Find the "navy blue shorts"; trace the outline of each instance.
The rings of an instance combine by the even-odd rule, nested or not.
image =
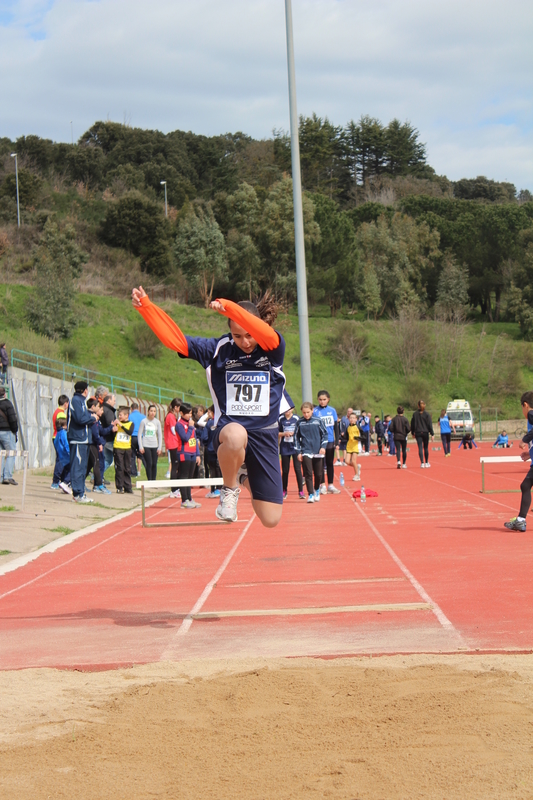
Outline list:
[[[248,442],[245,453],[245,462],[247,469],[250,489],[253,499],[278,504],[283,504],[283,494],[279,455],[278,435],[279,431],[277,423],[273,428],[257,430],[247,430]],[[213,438],[213,446],[216,453],[220,445],[219,436],[224,426],[216,428]]]

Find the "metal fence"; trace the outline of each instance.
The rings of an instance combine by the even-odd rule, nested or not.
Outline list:
[[[35,372],[39,375],[49,376],[70,383],[82,379],[92,386],[104,385],[109,388],[112,394],[120,394],[142,398],[163,404],[169,403],[174,397],[178,397],[193,404],[211,405],[211,398],[175,389],[168,389],[142,382],[112,375],[65,362],[41,356],[13,348],[11,352],[11,366]]]

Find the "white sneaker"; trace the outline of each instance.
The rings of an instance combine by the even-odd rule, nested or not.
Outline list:
[[[334,494],[339,494],[341,493],[339,489],[337,488],[332,484],[328,486],[327,493]]]
[[[90,504],[94,502],[94,500],[89,498],[88,499],[86,495],[82,495],[84,496],[73,497],[73,501],[77,503],[84,504]]]
[[[320,500],[320,495],[322,494],[321,490],[316,490],[314,494],[314,502],[319,502]]]
[[[426,467],[425,463],[421,463],[421,468],[425,468]]]
[[[402,467],[403,469],[407,469],[407,465],[405,464],[403,464]]]
[[[310,494],[307,499],[307,503],[313,503],[315,502],[315,498],[313,494]]]
[[[223,486],[220,491],[220,497],[219,504],[216,509],[216,516],[223,521],[234,522],[238,520],[237,511],[237,505],[238,499],[241,489],[237,487],[233,489]]]
[[[183,502],[182,503],[182,507],[185,508],[189,509],[193,509],[201,507],[201,504],[195,502],[195,501],[191,500],[187,500]]]
[[[72,489],[69,485],[64,482],[60,482],[59,485],[60,489],[66,494],[70,494],[71,495],[73,494]]]
[[[170,497],[173,498],[177,499],[181,498],[181,493],[179,489],[175,489],[177,490],[172,490],[170,493]]]
[[[358,473],[356,476],[355,474],[352,480],[355,481],[360,481],[361,479],[360,475]]]
[[[429,462],[425,464],[426,468],[430,468],[431,466]]]
[[[343,462],[339,461],[341,460],[337,460],[334,462],[334,466],[343,466]]]
[[[324,495],[327,494],[327,488],[325,483],[320,486],[320,494]],[[315,494],[316,496],[316,491]]]

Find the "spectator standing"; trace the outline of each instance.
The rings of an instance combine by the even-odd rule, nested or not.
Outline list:
[[[80,503],[93,503],[91,499],[87,498],[85,491],[85,480],[89,453],[90,437],[89,427],[96,419],[96,415],[90,413],[86,405],[86,400],[88,393],[88,384],[84,381],[78,381],[74,386],[75,393],[70,402],[67,415],[67,434],[70,452],[71,485],[73,493],[73,501]]]
[[[421,468],[429,468],[429,436],[434,442],[434,434],[431,416],[425,409],[427,405],[421,399],[418,403],[418,409],[414,413],[411,420],[411,434],[416,438],[421,466]]]
[[[70,453],[66,428],[66,419],[60,417],[57,421],[57,426],[56,435],[53,442],[56,453],[56,466],[54,472],[54,476],[57,470],[58,477],[57,488],[68,494],[72,494],[72,490],[70,486]]]
[[[385,438],[385,426],[383,422],[380,417],[376,415],[374,428],[376,435],[377,444],[378,450],[378,456],[383,456],[383,442]]]
[[[303,473],[308,493],[308,503],[320,502],[320,489],[324,479],[324,458],[328,441],[328,432],[323,418],[315,416],[312,404],[307,401],[301,405],[302,416],[298,420],[294,436],[295,440],[295,447],[298,453],[298,460],[302,463]]]
[[[5,342],[0,342],[0,364],[1,368],[0,377],[2,385],[5,385],[7,381],[7,370],[9,361]]]
[[[114,437],[115,484],[117,493],[133,493],[131,481],[131,440],[133,428],[133,422],[129,421],[129,408],[125,406],[120,406],[117,413],[116,430]]]
[[[134,424],[131,440],[132,455],[131,472],[131,476],[134,477],[141,473],[141,467],[143,459],[139,449],[138,440],[138,431],[142,420],[146,419],[146,415],[139,411],[139,404],[135,402],[131,404],[129,417],[129,421]]]
[[[194,423],[196,431],[196,438],[199,444],[200,464],[195,464],[193,475],[194,478],[204,479],[206,477],[205,473],[204,454],[204,446],[202,440],[202,433],[204,425],[205,407],[201,405],[192,407],[192,419]]]
[[[94,398],[98,401],[99,405],[103,406],[105,399],[110,393],[109,389],[101,384],[100,386],[96,388]]]
[[[6,391],[4,386],[0,386],[0,449],[8,451],[16,449],[18,429],[18,422],[16,413],[13,405],[10,400],[6,398]],[[19,485],[13,478],[13,472],[15,464],[15,457],[8,456],[3,460],[1,480],[2,484],[7,485]]]
[[[192,416],[192,407],[187,403],[181,403],[179,412],[180,418],[175,427],[176,433],[179,443],[178,459],[178,480],[187,480],[191,479],[196,465],[200,464],[199,444],[196,434],[196,430]],[[201,504],[195,502],[192,498],[190,486],[185,486],[180,488],[182,503],[182,508],[192,509],[199,508]]]
[[[63,420],[66,428],[66,421],[69,402],[69,398],[65,395],[60,395],[58,399],[58,406],[55,410],[52,417],[53,433],[53,441],[55,447],[55,440],[57,433],[57,424],[59,420]],[[56,450],[56,459],[52,481],[50,488],[56,490],[60,488],[61,474],[64,467],[60,462],[58,458],[57,449]]]
[[[176,432],[176,428],[181,402],[178,398],[174,398],[171,402],[168,408],[164,423],[164,439],[166,449],[169,455],[171,467],[170,470],[170,480],[176,480],[178,475],[178,464],[179,466],[178,451],[180,444]],[[179,490],[175,489],[170,492],[171,496],[177,498],[181,496]]]
[[[91,413],[95,414],[96,420],[90,427],[91,439],[89,447],[89,455],[87,467],[87,478],[92,468],[94,477],[93,484],[93,492],[108,494],[112,493],[103,485],[103,477],[105,466],[105,462],[103,452],[106,441],[105,436],[116,431],[116,423],[106,428],[102,427],[100,420],[103,414],[103,409],[94,396],[87,401],[87,406]]]
[[[442,409],[440,415],[438,422],[440,430],[440,435],[445,457],[451,456],[451,439],[452,427],[448,416],[446,413],[445,409]]]
[[[391,415],[386,415],[384,420],[386,440],[389,451],[388,456],[395,456],[396,452],[394,440],[392,433],[390,431]]]
[[[336,410],[329,404],[330,396],[329,392],[325,390],[320,390],[317,396],[318,404],[313,411],[313,416],[320,418],[324,423],[326,427],[328,438],[328,442],[326,448],[325,459],[328,487],[323,483],[320,490],[322,494],[330,493],[338,495],[341,491],[334,486],[334,466],[335,444],[338,438],[338,419]]]
[[[407,449],[407,437],[410,431],[410,426],[408,421],[404,416],[404,408],[401,406],[397,406],[397,415],[390,421],[389,432],[393,435],[397,461],[397,469],[401,468],[406,469]],[[402,458],[403,463],[400,462]]]
[[[148,408],[146,417],[141,422],[139,426],[138,437],[138,443],[139,449],[144,461],[148,481],[153,481],[157,479],[157,469],[158,457],[162,451],[162,433],[161,424],[156,415],[157,408],[152,403]]]
[[[222,474],[213,442],[216,429],[214,421],[214,416],[215,410],[213,404],[203,416],[199,422],[201,433],[201,438],[204,448],[204,460],[205,474],[207,478],[221,478]],[[215,498],[220,497],[220,491],[216,486],[212,485],[209,492],[204,496],[207,498]]]
[[[333,466],[346,466],[345,452],[346,453],[348,439],[347,430],[350,423],[349,418],[353,412],[353,408],[348,408],[346,414],[342,416],[339,422],[339,459]]]
[[[370,417],[364,409],[363,409],[359,418],[358,423],[361,433],[361,442],[363,449],[363,455],[370,455]]]
[[[109,393],[104,395],[102,402],[103,412],[101,418],[102,427],[106,428],[110,426],[115,422],[116,416],[116,399],[115,395]],[[105,436],[106,442],[104,449],[104,472],[114,463],[114,441],[115,435],[113,432]],[[104,480],[104,484],[108,486],[108,482]],[[106,387],[98,387],[102,389]]]
[[[288,482],[291,460],[292,460],[297,482],[298,491],[300,499],[305,499],[303,488],[303,481],[300,461],[298,459],[298,453],[294,444],[294,436],[297,422],[299,418],[294,413],[293,407],[280,416],[279,423],[279,437],[282,473],[282,477],[283,499],[287,497]]]

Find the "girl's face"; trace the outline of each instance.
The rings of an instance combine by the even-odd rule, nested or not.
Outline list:
[[[328,404],[328,397],[325,395],[320,395],[318,398],[318,402],[320,407],[326,407]]]
[[[291,409],[287,411],[286,411],[284,415],[287,420],[290,420],[293,415],[293,410]]]
[[[191,417],[192,413],[192,412],[185,413],[181,412],[180,411],[181,418],[185,420],[185,421],[189,421]]]
[[[156,414],[156,409],[154,408],[150,408],[147,415],[149,420],[153,420],[155,418]]]
[[[230,331],[236,345],[246,354],[250,354],[257,346],[257,341],[241,326],[232,320],[230,322]]]
[[[303,417],[307,420],[311,418],[313,411],[311,408],[305,407],[302,411]]]

